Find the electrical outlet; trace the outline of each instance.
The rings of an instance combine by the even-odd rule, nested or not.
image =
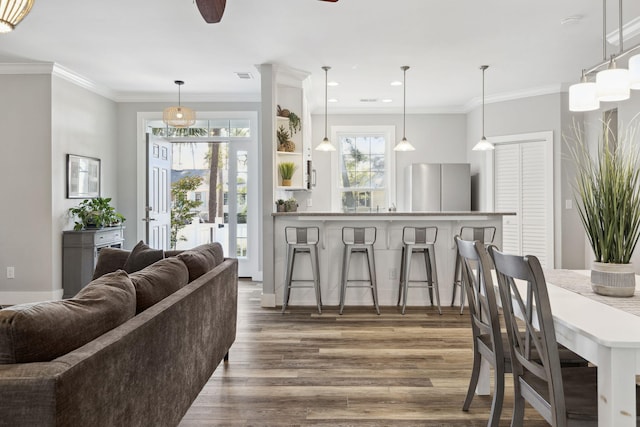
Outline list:
[[[398,278],[398,275],[397,268],[390,268],[389,271],[389,279],[393,280]]]
[[[10,279],[14,279],[15,277],[15,268],[13,267],[7,267],[7,278]]]

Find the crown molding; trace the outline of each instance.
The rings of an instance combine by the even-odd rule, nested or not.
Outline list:
[[[239,103],[246,102],[248,103],[261,102],[260,92],[254,93],[223,93],[193,94],[181,95],[182,102],[186,102],[190,103],[199,102],[232,103]],[[125,103],[141,103],[148,102],[153,103],[157,102],[168,103],[176,103],[176,93],[144,93],[120,92],[114,96],[114,101]]]
[[[56,63],[50,62],[31,62],[27,63],[0,63],[0,74],[5,75],[49,75],[58,77],[112,100],[115,100],[115,93],[106,87],[101,86],[90,80]]]
[[[509,101],[538,96],[553,94],[558,94],[566,90],[562,84],[555,84],[539,87],[520,90],[485,96],[485,104]],[[471,111],[482,104],[482,97],[474,97],[461,108],[461,112],[466,113]]]

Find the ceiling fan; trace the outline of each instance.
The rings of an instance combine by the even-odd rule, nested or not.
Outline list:
[[[220,22],[224,12],[226,4],[226,0],[196,0],[196,3],[200,12],[204,19],[208,23],[216,23]],[[320,0],[318,1],[332,2],[336,2],[339,0]]]

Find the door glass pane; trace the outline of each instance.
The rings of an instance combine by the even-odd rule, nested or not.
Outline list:
[[[247,202],[248,168],[248,151],[236,151],[236,163],[237,213],[236,253],[236,257],[242,258],[247,256],[247,239],[248,235],[247,228],[247,215],[248,206]]]

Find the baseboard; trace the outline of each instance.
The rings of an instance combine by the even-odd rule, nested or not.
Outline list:
[[[63,289],[56,290],[39,292],[22,292],[0,291],[0,305],[4,306],[7,305],[14,305],[19,304],[62,299],[63,293]]]
[[[261,307],[270,308],[276,307],[276,295],[274,294],[264,294],[263,292],[261,299]]]

